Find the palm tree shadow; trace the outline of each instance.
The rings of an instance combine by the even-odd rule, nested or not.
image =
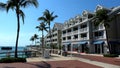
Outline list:
[[[48,63],[44,61],[43,61],[39,63],[25,63],[28,64],[33,65],[39,68],[51,68],[51,65]]]

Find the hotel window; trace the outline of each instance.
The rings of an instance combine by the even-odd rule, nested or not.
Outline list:
[[[78,23],[82,22],[82,18],[79,19],[80,22]]]
[[[68,33],[71,32],[71,29],[68,29],[67,31]]]
[[[78,35],[74,35],[73,39],[78,39]]]
[[[102,31],[98,31],[100,32],[94,32],[94,36],[96,37],[97,36],[103,36],[104,32]]]
[[[73,28],[73,32],[74,31],[78,30],[78,26],[77,26]]]
[[[54,40],[57,41],[57,39]]]
[[[63,31],[63,34],[66,34],[66,31]]]
[[[70,40],[71,40],[71,36],[68,36],[67,39]]]
[[[66,37],[63,37],[63,40],[66,40]]]
[[[89,13],[88,18],[92,18],[93,16],[94,15],[90,14]]]
[[[79,36],[82,38],[87,37],[87,33],[84,33]]]
[[[81,30],[82,28],[86,28],[87,26],[87,24],[84,24],[80,25]]]

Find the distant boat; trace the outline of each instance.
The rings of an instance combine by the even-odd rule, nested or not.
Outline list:
[[[12,47],[1,47],[1,50],[12,50]]]

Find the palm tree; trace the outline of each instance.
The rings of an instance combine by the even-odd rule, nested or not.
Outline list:
[[[36,28],[40,31],[42,31],[42,53],[44,56],[44,30],[47,31],[47,28],[44,22],[41,22],[39,26],[36,26]],[[40,41],[41,43],[41,40]]]
[[[37,34],[33,34],[35,35],[33,36],[35,40],[35,46],[36,44],[36,40],[39,39]]]
[[[111,19],[111,16],[110,18],[108,14],[109,12],[109,11],[105,9],[101,9],[97,11],[96,12],[95,16],[92,21],[94,23],[95,27],[99,26],[99,24],[104,24],[105,29],[106,33],[106,39],[110,53],[111,53],[110,43],[109,45],[108,40],[109,42],[108,37],[108,33],[107,29],[111,26],[109,25],[112,20],[113,20],[113,16]]]
[[[16,45],[15,50],[15,58],[19,57],[17,55],[18,41],[19,37],[20,25],[20,17],[22,17],[23,25],[24,23],[24,19],[25,15],[23,11],[22,12],[21,8],[25,8],[30,5],[35,5],[33,6],[38,7],[38,1],[36,0],[8,0],[7,3],[0,3],[0,8],[3,9],[5,9],[8,13],[9,9],[15,10],[17,18],[17,33],[16,42],[15,47]]]
[[[32,41],[32,46],[34,41],[35,40],[33,36],[30,38],[30,41]]]
[[[51,31],[50,28],[51,30],[50,24],[51,26],[51,21],[52,21],[57,17],[59,16],[55,15],[53,17],[53,13],[55,12],[51,12],[50,14],[50,11],[46,9],[43,14],[43,16],[38,18],[38,20],[41,20],[47,23],[49,27],[50,39],[51,44],[52,43],[51,38]]]

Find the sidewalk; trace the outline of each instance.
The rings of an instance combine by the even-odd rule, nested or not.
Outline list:
[[[120,68],[119,62],[117,62],[117,64],[115,64],[113,63],[113,60],[110,59],[107,59],[107,62],[110,62],[110,63],[101,62],[101,61],[106,61],[106,58],[105,59],[101,59],[100,56],[97,55],[97,56],[90,56],[85,54],[84,55],[79,55],[77,54],[77,55],[72,55],[73,56],[69,55],[69,56],[65,57],[64,56],[60,56],[60,55],[52,54],[53,56],[52,58],[46,59],[45,58],[41,58],[40,57],[38,58],[37,56],[36,58],[29,58],[27,59],[28,62],[40,62],[40,61],[47,61],[48,62],[48,61],[54,61],[55,63],[56,61],[73,61],[73,60],[77,60],[80,61],[81,63],[84,62],[84,63],[88,63],[88,64],[96,65],[96,66],[104,67],[104,68]],[[102,60],[101,61],[96,61],[96,59]],[[110,64],[111,62],[112,61],[113,64]],[[87,64],[84,64],[84,65],[87,65]],[[104,58],[103,56],[102,58]],[[88,58],[89,57],[89,58]],[[93,57],[93,58],[92,57]],[[62,63],[61,63],[62,64]]]
[[[70,54],[69,56],[65,57],[64,56],[58,55],[57,54],[52,54],[52,57],[51,58],[42,58],[42,57],[27,58],[27,62],[26,63],[2,63],[0,64],[0,68],[120,68],[120,65],[109,64],[109,63],[100,62],[95,60],[95,58],[91,58],[91,57],[94,57],[94,56],[91,56],[91,57],[88,55],[85,54],[84,55],[79,55],[78,53],[77,55],[73,55],[71,56]],[[99,56],[97,57],[98,60],[100,58]],[[101,60],[104,60],[104,59],[101,59]],[[88,57],[90,57],[90,59]],[[75,56],[75,57],[74,56]],[[96,56],[95,56],[96,57]],[[86,57],[87,57],[87,58]]]
[[[96,61],[106,63],[115,65],[119,65],[120,67],[120,58],[116,58],[104,57],[102,55],[96,54],[89,54],[81,53],[83,54],[77,53],[73,53],[71,54],[75,57],[87,59],[92,61]]]

